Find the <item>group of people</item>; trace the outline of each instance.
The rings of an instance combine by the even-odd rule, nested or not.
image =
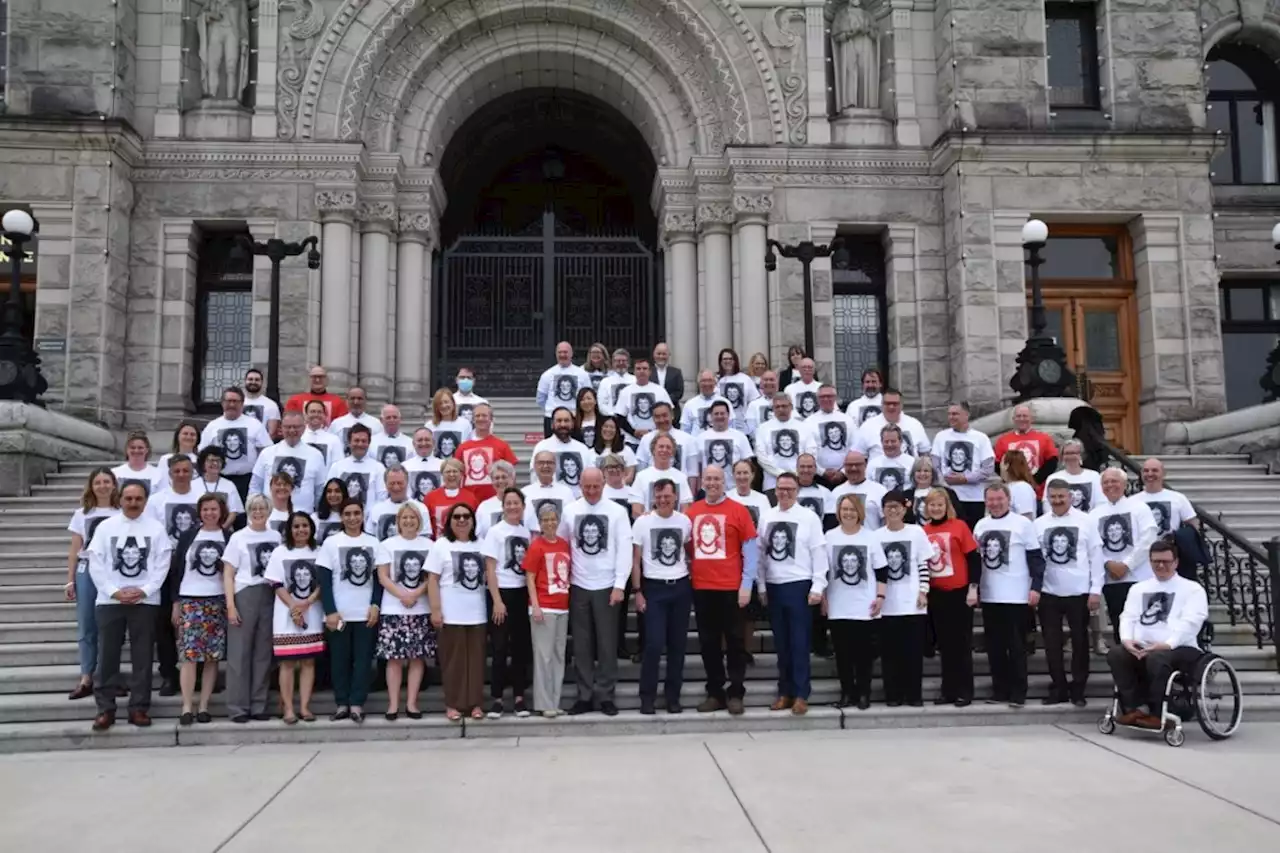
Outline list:
[[[1132,591],[1160,576],[1162,536],[1196,518],[1184,496],[1165,488],[1159,460],[1145,463],[1142,491],[1128,498],[1124,472],[1083,469],[1081,447],[1034,430],[1029,408],[1015,409],[1013,430],[993,440],[972,427],[963,402],[948,407],[948,426],[931,439],[875,369],[862,376],[863,396],[844,406],[801,351],[781,378],[758,353],[744,374],[732,349],[719,353],[719,370],[698,372],[696,393],[679,403],[684,380],[661,343],[650,360],[595,345],[585,367],[574,365],[572,346],[562,342],[537,389],[548,436],[533,449],[530,485],[516,489],[515,454],[493,431],[493,414],[468,369],[432,397],[430,420],[408,435],[395,405],[370,416],[362,389],[331,395],[323,367],[311,370],[311,389],[280,406],[262,397],[257,370],[223,394],[223,415],[204,428],[179,425],[171,451],[152,467],[145,434],[130,435],[124,465],[93,472],[71,526],[68,595],[79,602],[82,678],[71,698],[96,694],[99,731],[114,723],[121,647],[126,630],[132,643],[129,721],[147,725],[154,644],[165,692],[182,691],[184,725],[204,721],[223,659],[232,721],[267,718],[268,678],[276,662],[284,723],[310,720],[316,657],[328,653],[338,718],[362,722],[374,659],[386,661],[389,718],[416,717],[427,661],[438,661],[448,718],[560,713],[567,643],[572,642],[576,698],[569,712],[617,714],[616,685],[630,598],[639,621],[640,712],[658,709],[659,662],[666,656],[663,708],[680,714],[689,611],[693,610],[708,683],[698,710],[741,713],[756,621],[770,620],[779,675],[773,710],[808,711],[811,654],[836,657],[841,706],[870,706],[872,663],[880,657],[887,704],[922,705],[923,658],[936,648],[944,674],[936,704],[973,702],[973,611],[981,605],[993,700],[1021,708],[1027,698],[1027,637],[1038,614],[1053,685],[1044,703],[1085,702],[1091,617],[1105,600],[1118,650],[1133,650],[1125,615]],[[1065,622],[1072,633],[1070,679],[1063,659]],[[492,656],[486,711],[485,661]]]

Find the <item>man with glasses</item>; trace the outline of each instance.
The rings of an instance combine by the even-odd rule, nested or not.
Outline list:
[[[354,385],[348,391],[346,400],[348,412],[340,417],[335,417],[330,424],[330,431],[340,439],[347,454],[351,453],[349,437],[351,428],[356,424],[361,424],[367,428],[371,436],[375,436],[381,433],[383,428],[379,420],[366,411],[367,395],[363,388]]]
[[[322,366],[318,365],[311,368],[309,372],[309,391],[293,395],[286,403],[285,411],[297,411],[304,412],[306,404],[314,399],[323,403],[325,407],[326,424],[348,413],[347,405],[339,395],[330,393],[327,388],[327,370]]]
[[[534,480],[522,489],[526,499],[525,525],[532,531],[538,529],[538,516],[543,504],[550,502],[555,507],[559,516],[563,518],[564,509],[576,498],[573,492],[568,486],[556,481],[556,455],[551,451],[545,450],[534,453],[533,460]]]
[[[816,449],[816,458],[820,475],[828,488],[833,488],[844,481],[842,467],[845,456],[853,447],[856,439],[855,420],[837,408],[837,390],[833,385],[822,384],[818,392],[819,411],[804,421],[805,428],[809,430],[810,438]]]
[[[859,426],[854,448],[871,457],[881,453],[881,437],[884,426],[892,424],[898,427],[904,436],[903,451],[915,457],[930,455],[932,445],[924,428],[919,420],[903,412],[901,392],[891,387],[886,387],[881,394],[881,413],[869,417]]]

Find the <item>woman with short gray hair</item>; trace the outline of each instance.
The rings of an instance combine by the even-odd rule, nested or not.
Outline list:
[[[532,538],[523,564],[529,600],[534,669],[533,686],[534,709],[546,717],[553,718],[559,715],[565,663],[567,634],[569,619],[569,589],[571,577],[571,554],[568,540],[558,536],[560,513],[554,504],[546,503],[539,509],[537,517],[541,535]]]
[[[490,473],[491,483],[497,494],[484,500],[477,509],[476,529],[478,538],[483,540],[491,528],[501,522],[504,513],[503,496],[507,490],[516,487],[516,474],[514,466],[505,460],[500,460],[493,463]]]

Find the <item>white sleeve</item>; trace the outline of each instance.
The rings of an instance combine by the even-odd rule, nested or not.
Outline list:
[[[545,406],[550,394],[551,378],[550,369],[544,372],[539,379],[536,392],[536,402],[539,409],[545,411]]]
[[[216,433],[213,427],[213,423],[209,423],[202,431],[199,448],[202,450],[215,444]]]
[[[1090,584],[1089,589],[1091,595],[1100,595],[1105,578],[1105,571],[1100,540],[1096,528],[1091,519],[1081,527],[1085,538],[1084,548],[1089,571]]]
[[[738,453],[738,457],[735,462],[754,457],[754,450],[751,446],[749,441],[744,435],[736,438],[735,443]],[[732,475],[731,470],[728,474],[731,480]]]
[[[618,543],[615,565],[615,589],[623,589],[632,570],[633,564],[633,535],[631,526],[625,515],[611,514],[614,541]]]
[[[1171,648],[1190,647],[1198,647],[1198,633],[1208,617],[1207,597],[1204,589],[1197,583],[1188,580],[1184,585],[1183,594],[1179,597],[1183,599],[1175,614],[1171,616],[1168,624],[1169,634],[1168,644]]]
[[[1184,496],[1180,494],[1175,502],[1177,516],[1181,522],[1189,522],[1197,519],[1197,514],[1191,502]]]
[[[1119,622],[1119,633],[1122,642],[1134,640],[1134,630],[1139,618],[1141,609],[1140,600],[1140,595],[1136,594],[1139,585],[1135,584],[1130,586]]]
[[[392,562],[392,556],[390,550],[386,547],[385,542],[380,541],[375,548],[375,566],[381,566],[385,565],[390,566]]]
[[[271,459],[269,457],[273,455],[264,452],[258,456],[252,471],[249,487],[249,494],[266,494],[265,487],[267,480],[267,473]]]
[[[285,579],[283,567],[283,556],[287,550],[282,544],[273,550],[263,575],[265,580],[277,586],[283,586],[285,583]]]
[[[148,596],[157,593],[163,586],[169,571],[172,549],[169,538],[162,526],[159,526],[159,535],[153,536],[147,563],[147,580],[139,587]]]
[[[120,587],[110,581],[111,574],[109,570],[110,560],[109,546],[106,537],[95,534],[89,548],[89,572],[97,590],[109,598],[117,592]]]
[[[1135,500],[1132,505],[1131,517],[1136,528],[1134,532],[1134,546],[1127,559],[1123,561],[1132,571],[1133,566],[1149,559],[1148,553],[1151,546],[1157,540],[1159,532],[1152,513],[1148,506],[1140,500]]]
[[[827,585],[829,568],[825,538],[822,532],[822,522],[815,516],[806,526],[807,544],[812,565],[812,579],[810,591],[810,595],[821,595],[825,590]]]

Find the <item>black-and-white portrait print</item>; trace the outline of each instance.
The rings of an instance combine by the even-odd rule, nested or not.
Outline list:
[[[284,565],[287,590],[292,598],[299,600],[308,598],[317,591],[317,580],[314,560],[299,560],[287,560]]]
[[[147,497],[150,499],[152,483],[150,479],[134,479],[122,478],[118,480],[118,491],[123,491],[126,486],[135,485],[142,487]]]
[[[772,419],[773,412],[771,402],[768,404],[763,404],[757,407],[756,411],[757,417],[757,424],[763,424]]]
[[[774,456],[783,458],[792,459],[798,458],[800,441],[798,431],[791,429],[778,429],[772,433],[772,450]]]
[[[85,518],[84,523],[85,531],[83,539],[85,550],[89,547],[92,542],[94,534],[99,525],[110,516],[96,516],[98,517]]]
[[[245,415],[252,417],[260,423],[265,424],[265,413],[264,406],[260,404],[254,404],[246,403],[242,410]]]
[[[396,535],[396,513],[388,513],[378,518],[376,525],[377,537],[379,541],[383,541]]]
[[[574,452],[565,452],[557,455],[557,479],[566,485],[575,488],[579,486],[583,469],[581,454]]]
[[[947,473],[954,473],[961,474],[969,472],[972,468],[974,457],[974,447],[972,443],[963,441],[952,441],[945,444],[945,455],[943,460]]]
[[[421,587],[426,581],[425,565],[427,557],[427,552],[420,550],[398,551],[395,567],[395,583],[408,590],[415,590]]]
[[[435,446],[435,452],[437,457],[444,459],[453,457],[458,447],[461,443],[461,435],[459,431],[443,430],[438,430],[434,432]]]
[[[350,472],[343,475],[343,479],[346,485],[348,496],[352,500],[366,501],[369,489],[369,473]]]
[[[590,447],[594,447],[597,430],[597,426],[593,424],[582,426],[581,431],[583,443]]]
[[[536,521],[539,517],[543,508],[549,505],[555,508],[558,517],[562,517],[563,507],[563,503],[560,499],[547,498],[533,499],[533,516]]]
[[[818,411],[818,400],[816,392],[808,391],[804,391],[797,394],[795,403],[796,409],[802,417],[808,417]]]
[[[820,496],[811,495],[809,496],[802,496],[797,499],[798,504],[808,509],[820,518],[824,517],[825,511],[825,504],[824,499]]]
[[[375,560],[372,550],[366,547],[349,547],[339,549],[340,573],[340,579],[355,586],[363,586],[369,583],[374,573]]]
[[[731,439],[709,439],[704,444],[704,449],[706,464],[718,466],[725,471],[730,471],[733,457],[733,443]]]
[[[734,410],[741,410],[745,396],[744,389],[741,382],[726,382],[722,384],[721,393]]]
[[[881,407],[872,405],[862,407],[859,414],[858,425],[860,426],[871,418],[880,415],[882,411]]]
[[[711,406],[705,406],[699,413],[699,424],[701,430],[708,430],[710,427],[710,422]]]
[[[378,461],[387,469],[399,467],[404,463],[406,452],[404,447],[397,445],[386,445],[380,449]]]
[[[821,432],[822,448],[837,451],[845,450],[846,436],[846,425],[838,420],[831,420],[822,425]]]
[[[145,537],[128,536],[122,541],[112,540],[112,551],[115,556],[113,562],[113,571],[125,578],[136,578],[142,575],[146,568],[149,551],[149,540]]]
[[[165,506],[166,524],[166,530],[172,543],[176,543],[177,539],[183,534],[199,526],[197,509],[196,504],[173,503]]]
[[[341,520],[331,516],[331,520],[325,521],[319,521],[317,525],[316,540],[318,544],[322,544],[332,535],[343,529]]]
[[[760,510],[757,506],[751,505],[746,505],[745,507],[752,520],[753,525],[758,529],[760,517]]]
[[[272,554],[277,546],[273,543],[269,542],[259,542],[250,546],[252,552],[251,556],[252,564],[251,574],[256,577],[260,577],[264,575]]]
[[[616,408],[618,402],[621,394],[625,387],[627,387],[623,382],[616,382],[611,387],[611,405]]]
[[[484,582],[484,561],[482,555],[478,552],[453,552],[454,584],[466,590],[479,590]]]
[[[224,542],[219,539],[202,539],[194,543],[192,548],[193,554],[191,564],[192,569],[198,574],[205,577],[214,577],[222,573],[222,557],[224,549]]]
[[[1041,544],[1046,561],[1051,564],[1061,566],[1070,565],[1076,561],[1077,546],[1079,534],[1078,528],[1063,526],[1050,528],[1045,531]]]
[[[591,556],[603,554],[608,551],[608,534],[609,530],[608,517],[604,515],[589,514],[581,516],[577,521],[575,535],[577,548],[585,555]]]
[[[268,527],[283,536],[285,528],[288,523],[288,517],[284,518],[279,518],[268,521]]]
[[[885,554],[887,566],[887,576],[889,581],[900,581],[906,579],[910,574],[912,552],[910,541],[890,541],[883,543],[882,547]]]
[[[334,461],[328,458],[328,446],[322,443],[307,443],[319,453],[321,458],[325,463],[327,465]]]
[[[241,427],[220,429],[217,434],[217,444],[221,447],[228,462],[244,458],[247,453],[248,444],[247,429]]]
[[[1143,595],[1142,609],[1139,620],[1141,625],[1150,626],[1167,623],[1171,612],[1175,596],[1174,592],[1150,592]]]
[[[432,490],[439,487],[441,483],[440,475],[436,473],[427,471],[419,471],[413,475],[412,483],[413,497],[422,502]]]
[[[1172,513],[1171,506],[1171,502],[1165,501],[1154,501],[1147,503],[1156,523],[1158,535],[1163,536],[1169,534],[1172,528],[1171,521]]]
[[[524,575],[523,562],[529,547],[529,539],[518,536],[507,537],[504,547],[504,569],[518,575]]]
[[[1090,483],[1069,484],[1069,488],[1073,508],[1087,513],[1091,507],[1092,487]]]
[[[1119,513],[1099,519],[1099,534],[1101,538],[1103,551],[1107,554],[1120,554],[1132,548],[1133,544],[1132,523],[1129,513]]]
[[[472,404],[462,404],[457,406],[457,416],[470,422],[473,422],[473,414],[475,406]]]
[[[834,556],[834,577],[845,585],[856,586],[867,580],[867,557],[865,545],[843,545],[837,547]]]
[[[650,531],[650,558],[657,564],[668,567],[674,567],[681,562],[684,548],[683,535],[681,530],[674,528],[655,528]]]
[[[766,532],[764,543],[766,559],[777,562],[792,560],[796,557],[796,544],[798,533],[798,523],[794,522],[778,521],[770,524]]]
[[[344,451],[344,455],[349,456],[351,455],[349,440],[350,434],[350,428],[341,429],[340,438]]]
[[[677,441],[675,447],[673,454],[672,461],[672,466],[677,469],[682,469],[683,453],[683,446]]]
[[[305,476],[306,470],[306,460],[301,458],[288,456],[276,456],[273,474],[284,474],[288,476],[295,487],[300,486]]]
[[[979,540],[979,550],[984,570],[1001,570],[1009,568],[1010,562],[1010,531],[1004,530],[990,530],[983,533]]]
[[[652,418],[654,404],[656,399],[653,393],[644,392],[633,394],[631,412],[637,419],[648,420]]]
[[[577,379],[573,375],[567,374],[561,374],[555,378],[555,398],[560,401],[565,402],[574,402],[578,389]]]
[[[893,467],[885,467],[877,469],[876,479],[879,484],[884,487],[887,492],[896,490],[900,490],[905,487],[907,480],[907,476],[904,469]],[[923,511],[922,505],[919,511]]]
[[[928,494],[927,490],[922,494],[916,495],[913,499],[913,512],[918,524],[922,523],[926,516],[926,505]]]

